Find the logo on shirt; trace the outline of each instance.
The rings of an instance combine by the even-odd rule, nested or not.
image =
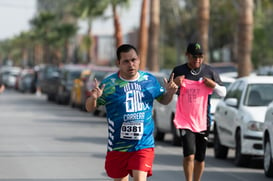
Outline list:
[[[145,110],[149,108],[149,106],[143,103],[142,98],[143,100],[144,94],[145,93],[143,93],[140,85],[136,83],[130,83],[125,86],[124,85],[124,90],[126,94],[126,99],[125,103],[126,107],[126,112],[136,112]]]

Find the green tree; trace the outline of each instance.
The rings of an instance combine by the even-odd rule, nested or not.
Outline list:
[[[76,17],[84,20],[87,21],[87,31],[83,41],[84,43],[84,47],[86,47],[87,57],[87,62],[92,63],[92,36],[93,38],[92,31],[92,24],[95,18],[96,18],[103,15],[103,13],[109,4],[109,0],[99,0],[101,1],[95,0],[76,0],[78,1],[73,1],[70,5],[71,10],[72,14]]]
[[[273,63],[273,53],[272,49],[273,45],[273,39],[272,35],[273,29],[273,22],[272,18],[267,18],[273,16],[273,2],[270,0],[265,0],[261,1],[256,1],[254,15],[254,22],[255,20],[254,29],[254,38],[253,43],[252,60],[254,68],[258,68],[261,66],[272,65]]]
[[[77,28],[75,25],[66,23],[59,23],[57,18],[56,15],[48,12],[42,12],[37,16],[32,19],[30,23],[31,23],[35,35],[35,39],[39,42],[40,42],[42,47],[43,47],[43,61],[46,63],[52,63],[57,64],[61,63],[61,61],[65,62],[66,60],[62,58],[62,53],[63,47],[66,51],[68,39],[73,36],[75,35]],[[68,55],[63,56],[66,58],[67,56]]]
[[[234,50],[236,46],[235,42],[236,32],[235,30],[237,26],[236,19],[237,21],[237,12],[232,1],[228,1],[210,0],[211,1],[210,16],[209,44],[210,62],[220,62],[224,61],[223,49],[227,49],[230,56],[229,61],[235,61],[234,55],[235,56]],[[217,57],[213,56],[215,51],[216,52],[220,55]]]

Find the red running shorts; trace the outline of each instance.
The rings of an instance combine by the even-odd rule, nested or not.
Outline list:
[[[132,177],[132,170],[138,170],[147,172],[147,177],[152,176],[152,166],[154,158],[154,148],[145,148],[147,149],[142,149],[137,151],[131,152],[127,152],[113,151],[107,152],[105,163],[105,169],[108,176],[112,178],[122,178],[128,175],[129,173]]]

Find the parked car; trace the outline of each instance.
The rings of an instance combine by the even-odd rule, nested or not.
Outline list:
[[[66,65],[60,68],[58,81],[57,82],[54,86],[55,86],[57,91],[55,94],[55,101],[60,104],[68,104],[70,101],[71,90],[72,90],[74,80],[79,78],[83,70],[87,69],[88,68],[84,65],[80,65],[71,64],[67,65]]]
[[[26,92],[31,93],[35,93],[36,89],[35,78],[35,71],[32,69],[22,69],[22,70],[18,76],[17,78],[16,85],[16,89],[21,92],[24,93]]]
[[[91,73],[91,69],[89,67],[88,69],[84,69],[81,73],[80,77],[74,80],[71,92],[70,99],[70,103],[69,103],[71,107],[82,107],[82,98],[84,93],[83,90],[84,85]]]
[[[171,140],[173,145],[177,146],[181,145],[181,142],[179,130],[177,129],[176,128],[173,122],[173,121],[175,114],[176,109],[177,95],[174,95],[172,101],[167,105],[163,105],[158,102],[159,101],[154,101],[154,105],[153,116],[155,126],[154,133],[155,140],[162,141],[164,140],[166,134],[171,134],[172,136],[172,140]],[[158,80],[163,87],[164,85],[164,78],[169,78],[169,75],[164,73],[159,72],[157,73],[152,73]]]
[[[59,68],[58,66],[49,64],[50,65],[41,65],[40,67],[38,79],[38,83],[42,93],[46,95],[47,95],[47,100],[50,101],[55,101],[55,97],[57,90],[56,86],[54,86],[58,83],[59,79]]]
[[[273,102],[271,102],[268,107],[266,111],[264,124],[263,133],[263,140],[264,158],[264,174],[268,177],[273,177]]]
[[[236,64],[229,62],[221,62],[219,63],[213,63],[209,64],[213,67],[214,70],[220,74],[224,73],[237,72],[237,68]]]
[[[89,97],[90,95],[90,91],[94,86],[94,78],[95,80],[95,77],[99,84],[107,75],[108,75],[117,71],[118,70],[117,67],[99,66],[94,66],[96,67],[92,67],[91,70],[92,71],[90,75],[84,85],[83,88],[81,108],[84,111],[86,111],[85,106],[85,102],[88,96]],[[100,111],[105,109],[103,108],[98,108],[93,111],[94,115],[99,116],[97,115],[102,115],[105,114]]]
[[[263,156],[262,135],[263,134],[262,129],[264,121],[266,108],[273,99],[273,77],[267,76],[246,76],[248,77],[243,77],[236,80],[229,86],[226,97],[220,100],[216,108],[215,114],[214,139],[214,153],[216,158],[226,158],[228,153],[228,149],[235,149],[235,156],[234,163],[238,166],[246,166],[252,157]]]
[[[220,74],[227,77],[237,78],[238,76],[238,74],[237,65],[233,63],[229,62],[222,62],[218,63],[212,63],[210,64],[215,71]]]
[[[8,66],[3,66],[5,67],[1,67],[0,76],[1,76],[1,80],[4,85],[9,88],[15,88],[16,82],[16,80],[21,70],[21,68],[20,67]]]
[[[210,128],[209,141],[209,145],[212,145],[214,141],[214,136],[213,132],[214,128],[214,116],[217,104],[218,104],[221,99],[220,95],[219,97],[214,91],[212,95],[211,94],[210,103],[210,113],[211,119]],[[235,78],[231,77],[228,77],[224,75],[224,77],[221,73],[220,76],[220,77],[222,81],[224,87],[225,86],[227,89],[228,87],[231,83],[235,81]]]

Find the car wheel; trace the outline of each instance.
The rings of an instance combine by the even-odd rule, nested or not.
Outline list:
[[[219,136],[217,130],[217,129],[215,125],[214,134],[214,154],[215,158],[226,159],[228,154],[228,147],[224,146],[221,144]]]
[[[72,99],[70,99],[69,103],[70,107],[75,108],[76,106],[76,105]]]
[[[179,132],[179,131],[175,126],[173,121],[174,117],[174,116],[173,114],[171,121],[171,126],[172,140],[172,144],[175,146],[181,146],[182,144],[181,138]]]
[[[156,141],[163,141],[164,139],[165,133],[160,131],[158,128],[157,123],[156,117],[156,113],[154,111],[153,115],[154,123],[154,137]]]
[[[47,100],[50,101],[54,101],[55,99],[54,95],[50,94],[47,94]]]
[[[248,162],[249,164],[250,156],[242,154],[241,151],[242,144],[241,143],[241,132],[239,131],[236,132],[236,137],[235,142],[236,140],[235,153],[235,157],[234,162],[236,166],[247,166]]]
[[[166,135],[162,132],[156,127],[155,126],[154,133],[154,137],[156,141],[163,141],[165,136]]]
[[[75,100],[75,94],[72,89],[70,97],[69,104],[72,108],[76,107]]]
[[[87,110],[85,106],[86,105],[80,105],[80,110],[86,112],[87,112]]]
[[[266,140],[265,138],[264,154],[264,174],[268,177],[273,177],[273,160],[271,152],[271,146],[269,138],[267,138]]]
[[[62,97],[62,96],[64,93],[63,92],[63,88],[62,87],[58,87],[58,90],[56,98],[56,102],[59,104],[63,104]]]
[[[100,112],[98,109],[95,109],[93,112],[94,117],[95,116],[99,116]]]

